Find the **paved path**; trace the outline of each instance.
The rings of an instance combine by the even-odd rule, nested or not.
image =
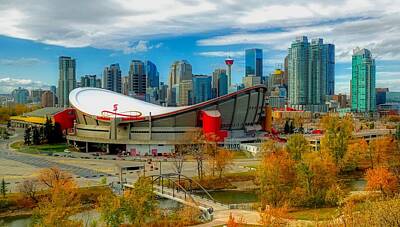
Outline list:
[[[0,141],[0,159],[12,160],[39,168],[48,168],[57,166],[62,170],[67,171],[80,177],[90,178],[95,176],[96,177],[107,175],[106,173],[101,172],[86,168],[70,165],[49,160],[45,157],[42,157],[38,155],[32,155],[13,151],[9,146],[12,143],[21,139],[22,136],[17,134],[16,136],[8,140],[4,140]]]

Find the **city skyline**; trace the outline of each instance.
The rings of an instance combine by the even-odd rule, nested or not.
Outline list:
[[[28,9],[17,1],[0,5],[0,10],[6,15],[0,26],[0,44],[2,48],[0,55],[0,93],[6,93],[20,86],[29,88],[57,84],[58,73],[57,62],[58,56],[70,56],[77,60],[76,79],[82,76],[95,74],[101,76],[105,66],[116,63],[120,64],[123,76],[128,75],[130,61],[134,59],[149,60],[155,63],[160,73],[160,81],[167,81],[170,66],[175,60],[187,59],[193,66],[193,73],[211,75],[215,68],[224,68],[224,59],[229,55],[236,61],[232,69],[233,83],[240,83],[244,74],[244,50],[250,48],[261,48],[264,54],[263,75],[268,75],[276,64],[282,64],[291,41],[302,35],[312,38],[323,38],[326,42],[336,44],[336,93],[343,92],[349,93],[349,83],[351,76],[351,54],[353,49],[357,47],[370,49],[376,59],[377,71],[377,87],[388,87],[393,91],[400,86],[400,45],[395,39],[400,33],[398,12],[400,8],[395,0],[382,3],[370,1],[361,1],[357,4],[349,4],[349,1],[342,1],[334,5],[324,2],[317,4],[302,4],[298,1],[294,2],[276,3],[251,2],[245,5],[239,2],[222,2],[218,4],[206,1],[192,1],[188,3],[177,1],[166,1],[157,7],[138,2],[135,6],[141,13],[146,12],[149,18],[129,24],[126,18],[133,17],[135,10],[123,3],[107,2],[102,3],[102,10],[109,10],[99,22],[92,5],[68,3],[71,7],[61,6],[62,3],[42,3]],[[219,9],[227,10],[223,17],[215,14]],[[87,15],[72,19],[71,15],[79,15],[84,9]],[[59,23],[67,21],[72,25],[65,28]],[[213,24],[206,16],[213,13]],[[161,16],[165,22],[160,22],[154,15]],[[172,24],[177,23],[181,25],[170,29]],[[47,25],[49,20],[54,21],[54,25]],[[172,5],[176,6],[174,10],[167,10]],[[279,10],[279,14],[267,13]],[[73,5],[80,5],[78,9]]]

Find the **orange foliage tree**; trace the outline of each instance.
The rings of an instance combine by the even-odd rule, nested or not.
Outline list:
[[[398,182],[396,176],[385,167],[379,167],[372,169],[368,169],[366,173],[366,178],[367,182],[366,189],[372,191],[378,190],[385,196],[392,195],[396,192],[398,192]]]
[[[260,186],[260,196],[262,208],[266,207],[267,204],[271,205],[275,207],[283,205],[286,201],[294,185],[296,177],[294,161],[293,161],[288,153],[282,149],[278,152],[266,153],[263,158],[258,172],[257,180]]]
[[[369,150],[368,144],[365,139],[359,139],[361,140],[356,140],[349,144],[348,148],[343,160],[343,170],[348,171],[352,171],[358,168],[360,168],[365,167],[366,163],[368,167],[368,164],[364,161],[366,161],[366,157],[368,153],[368,148]]]
[[[321,118],[321,126],[324,131],[324,135],[321,141],[321,151],[331,155],[336,165],[340,167],[343,158],[347,150],[347,147],[352,137],[353,127],[353,122],[351,118],[347,117],[342,118],[338,117],[333,117],[328,115]]]
[[[79,197],[77,193],[77,186],[74,180],[70,177],[71,176],[55,167],[48,169],[42,170],[38,178],[48,190],[48,194],[40,200],[37,207],[34,212],[34,223],[38,226],[82,226],[82,222],[68,219],[70,216],[80,211],[81,205]]]
[[[217,154],[214,161],[215,161],[214,167],[219,174],[219,178],[221,179],[223,171],[232,164],[233,157],[233,153],[230,151],[226,149],[222,149],[221,147],[217,153]]]
[[[390,160],[396,156],[395,151],[397,147],[395,142],[393,138],[389,137],[382,137],[371,141],[370,146],[366,155],[366,159],[369,161],[371,169],[372,168],[373,168],[381,166],[386,166],[390,165]]]

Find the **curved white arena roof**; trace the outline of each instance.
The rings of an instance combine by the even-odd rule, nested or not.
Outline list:
[[[84,88],[76,88],[70,92],[69,97],[70,104],[74,107],[87,114],[97,116],[104,116],[104,112],[116,112],[122,114],[130,115],[131,114],[135,115],[134,111],[140,112],[143,117],[149,116],[151,114],[153,116],[164,114],[187,108],[187,106],[179,107],[164,107],[150,103],[118,93],[111,91],[103,89],[97,88],[86,87]],[[108,114],[107,117],[114,117],[119,115]],[[115,103],[117,110],[115,111]]]

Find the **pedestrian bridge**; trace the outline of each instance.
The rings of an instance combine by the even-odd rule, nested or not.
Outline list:
[[[170,173],[166,174],[147,176],[151,179],[153,191],[157,196],[164,198],[173,200],[185,205],[197,208],[202,211],[206,219],[212,219],[213,212],[220,210],[226,210],[230,207],[221,203],[216,202],[212,196],[208,192],[201,184],[194,180],[190,178],[180,174]],[[124,184],[124,188],[133,188],[133,184]],[[201,192],[201,195],[194,193],[194,189]]]

